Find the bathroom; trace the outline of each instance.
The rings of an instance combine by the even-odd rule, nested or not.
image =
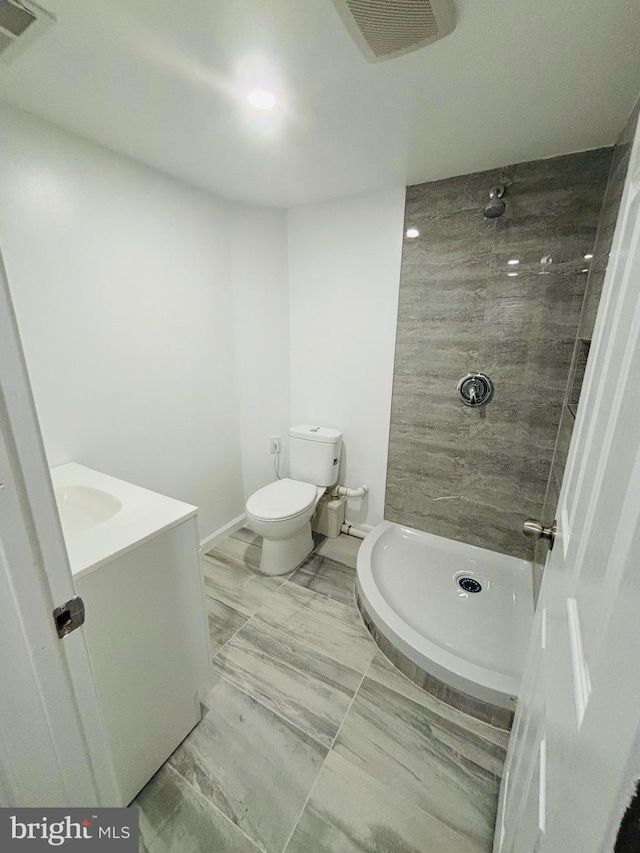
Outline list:
[[[314,423],[343,432],[340,484],[352,488],[368,484],[366,496],[347,500],[346,521],[366,533],[386,520],[523,560],[535,555],[520,529],[528,516],[553,524],[571,430],[564,404],[576,340],[590,340],[609,247],[620,201],[633,134],[621,137],[640,94],[640,13],[625,0],[603,4],[497,2],[489,10],[470,0],[457,0],[454,32],[412,54],[369,64],[331,2],[216,3],[184,2],[179,22],[168,4],[54,0],[43,4],[58,20],[0,71],[0,243],[48,464],[77,463],[197,507],[201,552],[226,547],[253,560],[254,541],[238,545],[248,497],[287,471],[289,426]],[[329,803],[339,812],[331,774],[372,795],[352,804],[343,818],[370,824],[390,788],[340,752],[326,765],[326,740],[306,734],[304,780],[294,765],[277,806],[254,792],[228,812],[215,797],[210,811],[191,815],[199,782],[170,768],[172,827],[194,835],[173,837],[158,817],[144,841],[149,850],[207,849],[198,832],[225,830],[217,849],[284,851],[320,849],[351,849],[328,818]],[[411,788],[389,792],[384,819],[361,849],[491,849],[500,769],[508,736],[501,731],[490,747],[476,744],[482,774],[460,795],[468,815],[429,814]],[[456,396],[457,380],[473,370],[487,374],[495,384],[494,399],[476,412]],[[277,107],[261,114],[243,100],[254,79],[277,92]],[[483,213],[493,187],[504,186],[504,215],[486,220]],[[281,828],[262,835],[252,809],[272,809]],[[428,834],[430,823],[461,835],[458,847]],[[334,551],[319,554],[341,583],[346,572]],[[253,613],[224,604],[218,611],[234,624]],[[348,675],[366,676],[344,650],[335,652]],[[539,584],[548,547],[538,543],[533,581]],[[344,648],[369,642],[368,634],[347,635]],[[268,775],[251,779],[265,791],[276,788]],[[282,454],[270,454],[270,438],[281,437]],[[338,591],[324,609],[339,610]],[[342,721],[348,711],[340,688]]]

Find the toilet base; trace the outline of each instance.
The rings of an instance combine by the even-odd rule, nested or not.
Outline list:
[[[289,538],[276,540],[263,538],[262,547],[262,552],[259,569],[263,574],[273,576],[286,574],[292,571],[300,565],[312,551],[314,545],[311,533],[311,525],[308,521],[295,535]]]

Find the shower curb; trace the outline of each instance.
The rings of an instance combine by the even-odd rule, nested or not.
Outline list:
[[[502,730],[511,731],[514,715],[513,711],[479,700],[462,691],[452,687],[425,671],[395,647],[370,619],[363,603],[356,582],[355,593],[355,601],[365,626],[379,649],[399,671],[420,688],[446,704],[472,717]]]

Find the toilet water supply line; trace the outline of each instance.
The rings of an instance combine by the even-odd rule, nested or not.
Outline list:
[[[368,491],[368,485],[363,485],[354,489],[336,485],[331,490],[331,496],[335,498],[342,496],[349,498],[355,498],[364,496]],[[356,537],[360,539],[364,539],[368,532],[354,526],[347,521],[341,528],[342,533]]]

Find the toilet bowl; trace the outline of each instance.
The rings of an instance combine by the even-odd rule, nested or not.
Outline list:
[[[313,548],[310,520],[320,498],[325,491],[324,487],[288,479],[279,480],[260,489],[249,498],[246,505],[247,519],[250,527],[263,538],[260,569],[264,574],[277,575],[288,573],[297,567],[311,552]]]
[[[342,433],[337,430],[318,426],[300,425],[289,428],[289,463],[291,477],[278,480],[256,491],[246,502],[247,521],[250,527],[263,538],[260,572],[269,575],[280,575],[289,573],[299,566],[314,549],[310,521],[319,500],[329,486],[337,483],[342,443]]]

